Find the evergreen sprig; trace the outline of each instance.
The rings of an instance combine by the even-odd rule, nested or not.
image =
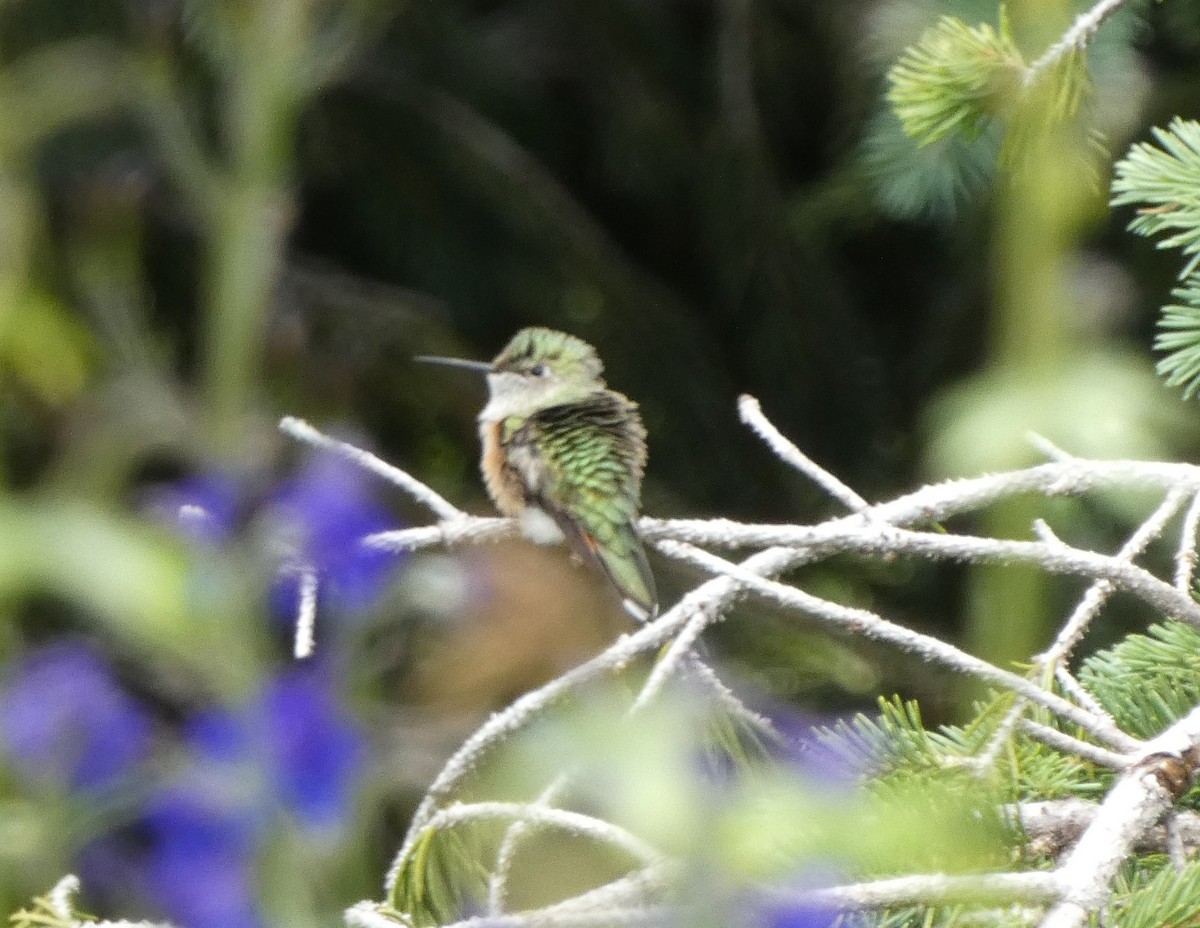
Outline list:
[[[1200,391],[1200,274],[1193,272],[1172,294],[1179,302],[1163,307],[1154,344],[1155,349],[1168,353],[1155,366],[1170,387],[1182,387],[1185,400]]]
[[[1200,258],[1200,123],[1175,117],[1166,129],[1156,127],[1151,131],[1158,143],[1138,142],[1131,147],[1126,157],[1115,165],[1111,205],[1136,205],[1139,209],[1127,228],[1144,236],[1166,236],[1157,243],[1158,248],[1179,248],[1190,260],[1182,274],[1191,274]]]
[[[1200,862],[1193,860],[1177,871],[1165,862],[1155,874],[1123,898],[1119,893],[1112,910],[1117,917],[1113,923],[1126,928],[1159,928],[1163,926],[1196,925],[1200,919]]]
[[[1113,206],[1132,205],[1138,208],[1127,228],[1140,235],[1159,238],[1155,246],[1161,249],[1178,248],[1187,260],[1181,274],[1185,282],[1171,293],[1178,302],[1164,306],[1154,347],[1166,353],[1156,367],[1169,386],[1182,387],[1185,399],[1200,391],[1200,275],[1196,274],[1200,259],[1200,122],[1175,117],[1167,127],[1151,129],[1157,144],[1138,141],[1115,167],[1111,202]]]
[[[429,828],[419,839],[414,852],[405,862],[403,871],[388,902],[398,912],[404,913],[415,926],[429,926],[451,922],[469,905],[475,905],[485,897],[487,877],[477,827],[472,829],[463,827]]]
[[[925,146],[955,133],[976,136],[989,119],[999,114],[1022,81],[1026,66],[1002,18],[999,30],[986,23],[971,27],[956,17],[944,16],[907,49],[888,75],[890,88],[887,95],[906,133]]]
[[[1113,716],[1123,729],[1139,737],[1151,737],[1181,718],[1200,702],[1200,633],[1190,626],[1179,622],[1170,622],[1150,627],[1145,634],[1132,634],[1111,648],[1089,657],[1081,669],[1080,680]]]

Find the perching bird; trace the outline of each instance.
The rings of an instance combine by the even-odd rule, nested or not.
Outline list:
[[[604,367],[592,346],[574,336],[535,326],[519,331],[491,364],[452,358],[423,356],[416,359],[486,372],[490,398],[478,419],[483,450],[481,468],[488,491],[500,512],[517,520],[527,538],[542,545],[564,540],[582,558],[600,565],[621,595],[627,612],[642,621],[658,613],[655,585],[636,526],[640,502],[640,486],[647,457],[646,434],[635,402],[608,388],[601,376]]]

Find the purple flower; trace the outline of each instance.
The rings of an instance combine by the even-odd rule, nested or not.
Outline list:
[[[349,821],[365,746],[359,730],[338,706],[326,664],[314,662],[292,667],[267,684],[257,697],[239,711],[211,710],[196,716],[185,728],[185,740],[193,759],[184,774],[152,801],[144,821],[147,848],[144,867],[146,883],[166,916],[187,928],[256,928],[262,921],[254,896],[253,875],[261,841],[282,813],[314,836],[331,833]]]
[[[258,845],[253,818],[246,806],[245,797],[236,789],[223,788],[216,778],[197,777],[163,793],[150,804],[144,823],[149,846],[144,868],[145,886],[151,890],[164,913],[187,928],[255,928],[263,922],[258,912],[252,877]]]
[[[758,918],[754,920],[755,928],[831,928],[838,923],[839,912],[835,909],[804,902],[785,902],[775,901],[762,906]]]
[[[362,768],[363,740],[357,728],[351,724],[337,704],[319,664],[304,664],[288,670],[269,685],[263,693],[260,709],[263,725],[270,735],[266,740],[268,769],[279,801],[311,830],[323,830],[336,827],[349,819],[352,810],[357,774]]]
[[[277,615],[291,619],[297,612],[299,573],[305,569],[316,571],[321,587],[321,606],[342,611],[358,611],[371,605],[383,590],[389,569],[396,563],[396,554],[360,544],[366,536],[395,527],[394,523],[373,500],[363,484],[364,471],[344,459],[328,454],[314,456],[297,478],[284,485],[274,497],[268,513],[272,538],[281,543],[280,555],[283,566],[272,592],[272,609]]]
[[[101,790],[116,784],[145,758],[150,749],[152,723],[149,711],[122,690],[105,661],[82,641],[65,639],[26,656],[0,692],[0,741],[19,772],[32,781],[46,779],[60,785],[88,791]]]
[[[837,872],[829,866],[814,860],[795,877],[777,890],[759,894],[746,908],[750,916],[747,920],[747,928],[830,928],[839,923],[839,909],[804,899],[804,893],[820,887],[832,885],[839,881]]]
[[[216,547],[234,542],[240,533],[258,548],[257,555],[274,567],[274,579],[270,592],[271,613],[278,619],[291,622],[298,613],[300,576],[308,574],[316,575],[321,612],[353,613],[373,605],[385,587],[388,573],[398,560],[397,554],[361,544],[366,536],[395,527],[395,522],[374,500],[365,482],[365,471],[337,455],[319,453],[312,456],[298,475],[266,494],[254,492],[250,481],[219,473],[199,475],[159,489],[150,495],[149,510],[197,543]]]
[[[245,501],[241,482],[231,475],[218,472],[193,476],[178,483],[159,488],[150,494],[149,510],[161,521],[178,529],[184,536],[197,543],[212,546],[223,544],[233,535],[244,513]]]

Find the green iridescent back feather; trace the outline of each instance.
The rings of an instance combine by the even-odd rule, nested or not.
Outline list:
[[[655,586],[636,527],[640,501],[640,485],[646,461],[646,433],[634,403],[615,391],[603,390],[580,402],[557,405],[538,412],[527,420],[525,428],[536,431],[535,441],[548,467],[550,485],[537,503],[555,518],[577,552],[599,562],[623,595],[651,616],[657,609]],[[590,546],[580,535],[590,536],[596,544]]]

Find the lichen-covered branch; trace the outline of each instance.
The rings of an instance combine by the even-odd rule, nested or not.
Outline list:
[[[624,847],[647,874],[670,860],[616,826],[556,807],[562,779],[532,803],[453,803],[459,785],[490,751],[579,687],[622,669],[637,655],[662,651],[632,700],[633,714],[654,703],[673,682],[690,676],[703,682],[733,715],[771,740],[772,724],[744,706],[693,650],[700,636],[744,595],[755,595],[844,632],[879,640],[1018,696],[976,762],[983,773],[1008,740],[1019,734],[1119,773],[1117,784],[1102,803],[1072,816],[1056,833],[1081,835],[1055,871],[954,876],[927,874],[831,887],[794,894],[814,904],[861,909],[968,901],[973,905],[1022,905],[1032,914],[1049,910],[1043,928],[1071,928],[1082,923],[1106,899],[1114,872],[1134,849],[1150,844],[1172,845],[1158,821],[1188,781],[1200,751],[1200,710],[1148,743],[1123,730],[1069,672],[1066,660],[1117,589],[1136,597],[1159,614],[1200,626],[1200,607],[1189,594],[1200,508],[1200,466],[1133,461],[1089,461],[1058,453],[1052,462],[1016,471],[933,484],[874,506],[809,459],[774,428],[753,398],[741,398],[741,416],[779,457],[852,511],[814,525],[748,524],[725,520],[641,519],[641,532],[658,551],[715,574],[647,624],[618,639],[603,652],[525,695],[487,721],[457,750],[430,785],[384,883],[389,894],[422,833],[485,815],[512,820],[494,866],[487,917],[460,922],[458,928],[474,925],[659,924],[673,916],[662,894],[628,895],[597,909],[588,893],[536,912],[504,912],[506,872],[517,843],[531,827],[567,827],[608,845]],[[1091,583],[1030,677],[1002,669],[935,638],[902,627],[875,613],[812,595],[795,582],[777,579],[797,567],[844,554],[873,559],[907,558],[975,563],[1032,565],[1044,572],[1090,579]],[[1049,525],[1030,526],[1030,538],[995,538],[923,528],[1019,495],[1074,496],[1119,489],[1158,492],[1162,499],[1112,555],[1062,542]],[[299,440],[352,458],[436,513],[439,523],[370,536],[364,544],[395,550],[479,543],[515,533],[509,520],[468,516],[409,475],[292,419],[282,426]],[[1171,579],[1160,578],[1136,562],[1186,507]],[[1030,808],[1017,813],[1035,847],[1051,845],[1048,808],[1035,815]],[[1040,706],[1084,731],[1088,740],[1024,717],[1027,706]],[[378,907],[366,903],[347,912],[347,924],[369,927],[394,924]],[[1174,843],[1186,848],[1191,822],[1176,823]],[[751,551],[739,564],[706,549]],[[562,777],[572,776],[565,759]]]
[[[1199,707],[1146,745],[1143,752],[1109,792],[1075,846],[1057,870],[1063,898],[1049,911],[1040,928],[1078,928],[1088,923],[1090,916],[1104,905],[1115,877],[1124,861],[1193,782],[1200,762],[1200,711]]]

